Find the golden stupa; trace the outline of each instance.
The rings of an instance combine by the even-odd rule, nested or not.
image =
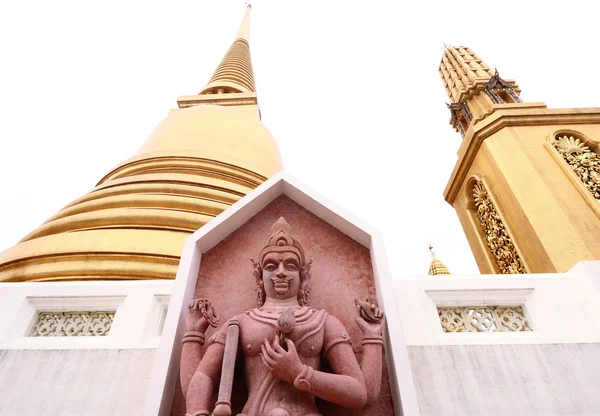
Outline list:
[[[428,273],[428,275],[449,275],[451,274],[447,267],[438,259],[435,257],[435,253],[433,250],[433,246],[430,245],[429,248],[432,258],[432,261],[431,261]]]
[[[196,96],[179,97],[179,108],[173,111],[156,128],[136,155],[113,169],[87,194],[71,203],[14,246],[0,254],[0,281],[43,281],[111,279],[171,279],[175,277],[180,255],[185,238],[282,168],[280,152],[270,132],[261,124],[248,42],[250,6],[248,6],[238,36],[205,88]]]

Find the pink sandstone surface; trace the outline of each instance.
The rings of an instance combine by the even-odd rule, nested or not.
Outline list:
[[[285,196],[280,196],[247,222],[202,256],[199,275],[194,298],[209,298],[220,316],[222,323],[237,314],[256,307],[255,279],[252,274],[252,264],[249,258],[256,257],[264,246],[266,238],[270,235],[270,228],[279,217],[285,217],[294,230],[294,235],[303,245],[307,259],[313,259],[310,285],[311,289],[308,302],[311,307],[323,309],[340,320],[347,329],[352,341],[354,351],[360,362],[362,333],[355,322],[356,310],[354,299],[376,298],[374,280],[369,250],[350,238]],[[351,410],[317,399],[318,407],[324,416],[343,415],[394,415],[387,371],[384,363],[381,394],[375,405],[368,409]],[[239,412],[245,401],[246,394],[240,373],[233,388],[233,410]],[[178,384],[173,402],[172,415],[184,415],[185,403],[181,389]],[[206,333],[207,340],[215,330],[211,328]]]

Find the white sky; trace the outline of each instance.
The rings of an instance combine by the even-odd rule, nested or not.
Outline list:
[[[448,126],[449,112],[444,103],[448,101],[437,71],[443,43],[469,46],[506,79],[518,80],[524,101],[543,101],[550,107],[591,107],[599,105],[597,2],[505,1],[404,1],[304,1],[258,0],[253,3],[251,49],[263,121],[278,141],[287,171],[384,232],[393,274],[426,274],[430,261],[427,244],[434,243],[439,258],[456,274],[479,273],[453,208],[441,196],[453,167],[461,137]],[[117,164],[133,155],[158,123],[176,103],[177,96],[198,94],[233,40],[244,12],[244,1],[32,1],[0,1],[0,188],[0,251],[9,247],[68,203],[88,191]]]

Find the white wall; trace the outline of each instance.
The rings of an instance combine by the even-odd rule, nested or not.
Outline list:
[[[156,349],[78,349],[20,349],[0,350],[0,414],[4,416],[38,415],[71,416],[129,416],[142,414],[142,404],[148,387],[151,371],[151,366]]]
[[[397,368],[397,372],[410,371],[413,376],[421,415],[587,415],[600,413],[600,398],[597,393],[600,388],[600,315],[597,310],[600,303],[600,261],[582,261],[566,274],[493,275],[459,276],[455,275],[403,277],[394,279],[395,295],[410,359],[408,368]],[[436,307],[469,306],[493,306],[521,306],[533,331],[525,332],[483,332],[443,333]]]
[[[174,281],[98,282],[0,283],[0,415],[26,415],[41,414],[64,415],[141,415],[151,376],[152,368]],[[39,312],[72,311],[102,311],[116,311],[110,332],[106,336],[40,337],[28,336]]]
[[[156,348],[173,286],[173,281],[156,281],[112,282],[91,282],[0,283],[0,349],[37,349],[110,348]],[[111,310],[116,311],[111,329],[107,336],[87,337],[27,337],[36,319],[38,311],[94,311],[96,310]]]
[[[582,261],[566,274],[488,275],[464,276],[447,275],[435,276],[398,277],[393,280],[397,304],[407,345],[444,345],[514,343],[577,343],[600,342],[600,315],[597,310],[600,303],[600,292],[593,276],[600,281],[600,261]],[[533,330],[529,332],[451,333],[443,333],[436,306],[477,306],[481,305],[521,306]]]
[[[421,415],[426,416],[453,415],[462,416],[469,415],[502,416],[599,415],[600,411],[600,398],[598,394],[600,387],[600,344],[594,343],[575,344],[562,343],[556,344],[439,345],[435,346],[409,346],[412,371],[414,375]]]

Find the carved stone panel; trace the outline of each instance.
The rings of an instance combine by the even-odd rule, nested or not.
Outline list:
[[[375,283],[369,250],[284,195],[275,200],[203,255],[194,298],[208,298],[220,317],[221,330],[208,327],[202,353],[210,355],[210,347],[224,340],[223,353],[225,357],[231,321],[239,322],[239,331],[231,326],[231,334],[238,333],[238,352],[235,370],[229,365],[226,390],[220,386],[214,410],[221,404],[231,405],[232,414],[262,414],[263,402],[266,410],[275,397],[280,402],[277,414],[320,414],[324,416],[359,416],[394,415],[391,391],[385,361],[374,366],[374,372],[367,369],[372,350],[381,348],[381,336],[365,335],[361,322],[370,322],[373,317],[362,305],[371,303],[366,299],[376,299]],[[323,373],[339,376],[345,368],[351,368],[355,361],[363,364],[363,374],[381,376],[381,390],[372,405],[352,409],[348,399],[353,394],[348,387],[335,401],[321,398],[317,383],[312,387],[306,383]],[[261,361],[260,354],[266,340],[273,344],[272,330],[279,334],[276,339],[279,346],[294,343],[303,364],[310,363],[295,379],[280,377],[272,362]],[[301,273],[297,301],[301,308],[293,309],[290,316],[269,309],[274,294],[269,292],[264,279],[276,281],[279,272],[279,279],[295,279],[295,274]],[[179,381],[171,415],[184,415],[194,403],[189,400],[200,396],[194,382]],[[329,345],[342,345],[350,354],[341,367]],[[200,340],[197,332],[187,332],[182,357],[194,347],[190,341]],[[316,396],[309,402],[317,407],[311,412],[304,411],[304,393]],[[340,324],[335,339],[329,340],[330,324],[334,319]],[[292,260],[295,255],[299,260],[297,267],[280,269],[280,265]],[[287,290],[280,281],[274,292]],[[268,375],[262,367],[274,366]],[[357,319],[357,309],[360,305],[361,319]],[[300,337],[305,329],[310,336]],[[271,386],[267,391],[256,387]],[[182,369],[188,363],[182,358]],[[375,384],[368,384],[370,391]],[[224,362],[234,362],[225,358]]]
[[[480,225],[484,233],[484,237],[487,245],[502,274],[521,274],[526,272],[519,255],[505,226],[495,207],[485,186],[481,181],[476,181],[473,187],[473,196],[476,207],[476,214]]]

